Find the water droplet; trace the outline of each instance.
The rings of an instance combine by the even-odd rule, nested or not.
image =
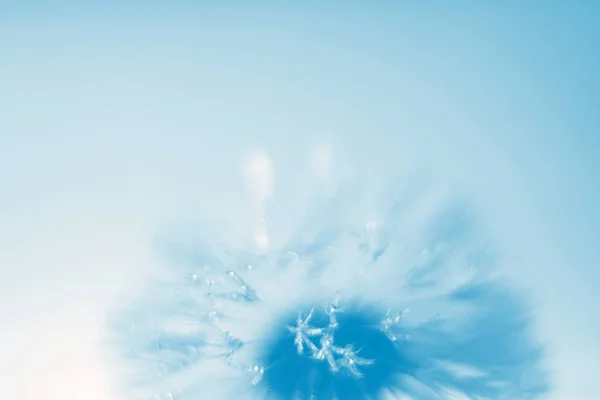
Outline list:
[[[215,310],[208,312],[208,316],[209,320],[210,321],[214,323],[218,322],[218,314]]]
[[[283,256],[280,262],[281,266],[287,268],[296,266],[299,262],[299,258],[298,256],[295,252],[291,251],[287,251]]]

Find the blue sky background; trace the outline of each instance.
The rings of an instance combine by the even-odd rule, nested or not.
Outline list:
[[[434,176],[465,186],[484,211],[490,230],[510,261],[507,272],[533,296],[539,315],[539,334],[549,345],[559,398],[598,398],[600,389],[595,380],[600,352],[597,336],[600,320],[594,305],[598,304],[600,216],[600,142],[599,7],[592,2],[460,2],[448,3],[398,1],[394,2],[306,2],[286,6],[269,2],[171,2],[169,6],[138,2],[73,5],[68,3],[0,2],[0,272],[0,313],[2,353],[0,383],[15,398],[33,398],[36,390],[46,390],[45,398],[66,399],[61,383],[79,369],[88,373],[71,391],[73,398],[87,398],[91,386],[99,399],[111,398],[100,352],[94,345],[104,309],[118,293],[128,293],[152,263],[144,243],[156,221],[172,215],[230,215],[238,204],[240,160],[249,149],[263,148],[276,164],[277,190],[293,209],[294,190],[306,152],[315,140],[325,137],[348,172],[384,177],[425,166]]]

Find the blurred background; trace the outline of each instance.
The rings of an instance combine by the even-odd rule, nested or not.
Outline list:
[[[289,211],[290,226],[295,223],[312,192],[326,189],[330,173],[377,184],[397,176],[421,170],[466,192],[475,200],[504,259],[503,271],[532,299],[537,317],[536,334],[547,347],[555,399],[600,399],[597,372],[600,368],[599,305],[600,172],[600,28],[597,23],[600,7],[591,2],[504,2],[496,4],[467,1],[448,3],[403,1],[278,3],[274,2],[116,2],[0,2],[0,393],[10,399],[113,399],[114,372],[109,369],[101,342],[105,313],[116,298],[134,291],[157,268],[149,240],[158,224],[170,219],[203,216],[246,224],[258,222],[251,195],[245,195],[243,161],[256,152],[268,155],[272,181],[265,190]]]

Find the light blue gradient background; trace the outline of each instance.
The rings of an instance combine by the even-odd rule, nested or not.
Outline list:
[[[290,177],[298,170],[311,140],[325,134],[334,144],[336,155],[356,171],[386,175],[424,164],[438,176],[468,187],[483,209],[499,245],[513,261],[509,273],[534,299],[539,315],[539,337],[548,344],[558,399],[599,399],[600,346],[597,333],[600,328],[599,298],[600,180],[600,28],[597,23],[600,7],[591,2],[457,2],[449,3],[400,1],[392,2],[333,2],[283,6],[262,2],[243,5],[239,2],[174,2],[167,7],[143,2],[107,3],[101,6],[0,2],[0,344],[0,391],[10,398],[109,399],[109,373],[103,369],[102,353],[94,344],[104,310],[115,295],[129,291],[150,265],[143,243],[155,220],[174,213],[189,214],[207,210],[216,216],[229,214],[236,204],[240,157],[252,146],[264,147],[276,164],[279,193],[294,193]],[[79,372],[76,383],[65,383]]]

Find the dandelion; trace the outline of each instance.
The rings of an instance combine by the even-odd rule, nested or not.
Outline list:
[[[525,303],[492,273],[499,261],[476,224],[475,215],[465,202],[446,199],[426,210],[419,209],[420,198],[410,193],[388,196],[377,223],[364,219],[359,210],[360,196],[343,194],[323,202],[283,247],[254,250],[251,245],[234,244],[227,235],[205,234],[188,246],[184,237],[162,242],[160,248],[173,279],[153,285],[138,299],[114,314],[114,342],[136,373],[125,382],[140,398],[199,399],[341,399],[345,400],[402,398],[423,399],[475,398],[480,399],[534,399],[544,394],[548,384],[542,368],[543,352],[530,335],[530,320]]]

